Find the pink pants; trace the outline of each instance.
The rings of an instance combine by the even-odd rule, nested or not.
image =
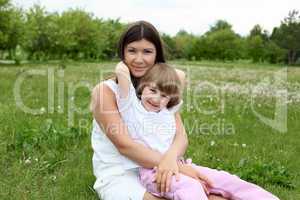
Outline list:
[[[219,195],[227,199],[234,200],[279,200],[279,198],[258,186],[240,179],[240,178],[227,172],[208,168],[199,166],[192,164],[193,167],[211,180],[213,184],[213,188],[208,188],[209,194]],[[158,197],[162,197],[173,200],[209,200],[200,182],[190,177],[180,174],[180,180],[176,181],[173,175],[170,187],[170,191],[162,194],[157,191],[156,185],[153,181],[155,176],[155,170],[153,169],[140,168],[140,180],[142,184],[146,189],[150,193]]]

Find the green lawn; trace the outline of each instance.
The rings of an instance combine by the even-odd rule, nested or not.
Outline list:
[[[292,67],[287,69],[275,66],[238,63],[184,62],[171,63],[187,72],[187,89],[184,94],[184,105],[182,109],[182,114],[190,142],[187,154],[197,164],[225,170],[238,175],[245,179],[258,184],[277,195],[284,200],[300,200],[299,178],[300,128],[300,68]],[[91,163],[92,151],[90,143],[91,115],[88,111],[90,96],[89,88],[96,84],[102,77],[107,77],[112,70],[115,63],[70,63],[65,65],[55,64],[27,64],[20,66],[8,65],[0,66],[0,160],[0,199],[98,199],[92,188],[94,180]],[[269,121],[273,119],[278,121]]]

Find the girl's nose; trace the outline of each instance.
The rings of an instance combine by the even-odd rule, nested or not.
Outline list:
[[[159,103],[160,101],[160,95],[155,95],[153,98],[153,102],[155,103]]]

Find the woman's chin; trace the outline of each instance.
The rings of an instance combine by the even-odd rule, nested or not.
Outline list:
[[[133,71],[131,72],[133,76],[139,78],[145,75],[146,71]]]

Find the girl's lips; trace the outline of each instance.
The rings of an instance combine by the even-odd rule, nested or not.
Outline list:
[[[148,103],[149,104],[153,107],[158,108],[159,106],[160,105],[153,104],[149,101],[147,101]]]

